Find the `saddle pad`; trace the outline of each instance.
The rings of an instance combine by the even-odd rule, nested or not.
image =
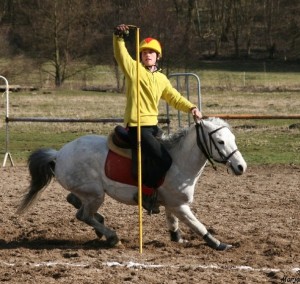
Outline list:
[[[132,158],[131,149],[127,149],[118,147],[118,146],[113,143],[113,138],[112,138],[114,134],[112,131],[107,138],[107,144],[109,149],[114,152],[118,154],[123,157],[130,159]]]
[[[131,172],[132,166],[132,164],[131,159],[128,158],[120,155],[116,153],[111,150],[109,150],[106,160],[105,167],[105,173],[108,178],[115,181],[126,184],[133,185],[137,186],[137,182],[133,177]]]
[[[105,173],[108,178],[115,181],[126,184],[131,185],[138,186],[138,181],[133,178],[132,171],[132,162],[129,158],[121,156],[113,151],[109,150],[106,160],[105,165]],[[150,189],[146,186],[142,184],[142,192],[146,192]],[[159,181],[159,185],[161,185],[164,181],[164,177]]]

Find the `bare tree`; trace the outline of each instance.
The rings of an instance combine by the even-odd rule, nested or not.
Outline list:
[[[229,22],[229,18],[230,14],[228,8],[229,8],[228,4],[228,0],[207,0],[207,4],[209,8],[210,18],[209,26],[210,32],[213,37],[215,46],[214,55],[217,56],[220,54],[221,45],[222,41],[226,41],[228,40]]]
[[[18,2],[17,10],[22,13],[23,19],[27,23],[23,27],[15,32],[21,33],[24,41],[24,47],[28,54],[35,57],[40,63],[44,72],[46,72],[55,79],[55,86],[61,86],[64,81],[78,72],[82,71],[82,67],[74,67],[73,63],[77,64],[87,55],[89,50],[93,45],[91,36],[92,32],[92,28],[90,23],[92,23],[90,9],[95,8],[95,0],[79,1],[81,0],[48,0],[40,1],[37,0],[33,1],[22,1]]]
[[[241,41],[245,38],[246,45],[247,55],[250,55],[253,20],[255,12],[255,6],[254,4],[255,0],[231,0],[228,2],[229,6],[230,15],[229,17],[231,34],[232,34],[234,48],[236,57],[240,56]]]
[[[121,23],[133,24],[141,27],[141,38],[150,36],[158,38],[161,42],[163,47],[163,59],[161,63],[163,68],[179,64],[187,68],[194,64],[200,57],[208,54],[229,56],[233,53],[239,57],[241,50],[246,50],[247,56],[254,49],[253,57],[259,55],[274,57],[275,51],[284,54],[284,58],[299,58],[299,47],[300,37],[299,32],[300,22],[299,17],[300,5],[298,0],[182,0],[110,0],[1,0],[0,5],[0,16],[1,56],[27,56],[52,77],[56,86],[62,85],[65,80],[91,66],[107,64],[114,68],[112,46],[112,34],[114,26]],[[134,36],[127,44],[134,57],[135,50]],[[121,89],[121,78],[116,78]],[[116,71],[116,77],[122,76]]]
[[[263,7],[264,22],[265,36],[266,47],[270,52],[270,57],[274,57],[271,54],[271,50],[275,49],[274,48],[273,36],[272,31],[273,33],[274,15],[274,0],[264,0]]]

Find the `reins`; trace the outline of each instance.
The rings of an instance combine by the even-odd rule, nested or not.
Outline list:
[[[226,164],[231,156],[239,150],[237,148],[226,157],[223,154],[218,147],[216,143],[212,137],[212,135],[221,129],[226,127],[227,126],[222,126],[218,128],[213,131],[208,133],[209,141],[207,141],[204,131],[204,124],[202,119],[199,123],[195,118],[195,123],[197,138],[197,144],[199,148],[203,153],[214,169],[215,170],[217,170],[217,168],[213,161]],[[212,157],[212,143],[216,149],[222,160],[221,161],[217,160]],[[201,138],[200,135],[200,129],[201,131]],[[202,136],[202,141],[201,139]]]
[[[197,144],[199,148],[203,153],[207,159],[211,164],[214,170],[217,170],[217,168],[213,161],[209,152],[207,143],[205,135],[203,134],[203,130],[202,121],[201,119],[201,123],[195,122],[196,124],[195,123],[197,138]],[[200,134],[199,129],[201,125],[201,131],[204,142],[204,144],[201,143]]]

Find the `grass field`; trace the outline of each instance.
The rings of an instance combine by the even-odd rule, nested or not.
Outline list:
[[[238,70],[238,65],[233,71],[227,70],[223,64],[223,71],[203,64],[204,69],[196,72],[201,79],[201,100],[202,110],[205,115],[214,116],[218,114],[258,114],[277,115],[300,114],[300,73],[292,66],[289,71],[272,65],[273,71],[270,66],[256,63],[249,72],[244,73],[242,66]],[[105,92],[87,92],[78,90],[80,79],[74,89],[76,81],[68,81],[62,89],[43,89],[33,92],[24,92],[10,93],[10,117],[93,118],[122,118],[125,104],[125,99],[123,94]],[[232,120],[228,121],[231,125],[236,136],[238,145],[248,164],[289,164],[293,163],[300,164],[300,120]],[[107,135],[113,128],[115,124],[111,123],[104,124],[98,123],[52,123],[10,122],[9,127],[9,151],[12,155],[15,163],[24,163],[29,153],[36,148],[45,147],[59,148],[67,142],[82,135],[93,133]],[[2,117],[0,126],[1,156],[4,157],[6,132],[5,123],[6,101],[5,94],[3,94],[0,112]],[[84,84],[103,86],[115,84],[113,78],[102,81],[96,80],[97,76]],[[171,109],[171,133],[178,128],[177,112]],[[196,88],[195,81],[190,82],[190,100],[197,104]],[[186,96],[186,83],[184,80],[179,82],[178,88]],[[166,108],[163,101],[160,106],[161,117],[166,117]],[[187,126],[187,116],[182,114],[182,126]],[[108,70],[100,69],[99,74],[104,71],[107,77]],[[172,70],[176,72],[181,70]]]

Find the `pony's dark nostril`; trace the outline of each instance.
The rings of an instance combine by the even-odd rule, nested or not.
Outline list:
[[[239,171],[243,172],[244,170],[243,166],[242,165],[238,165],[238,167]]]

